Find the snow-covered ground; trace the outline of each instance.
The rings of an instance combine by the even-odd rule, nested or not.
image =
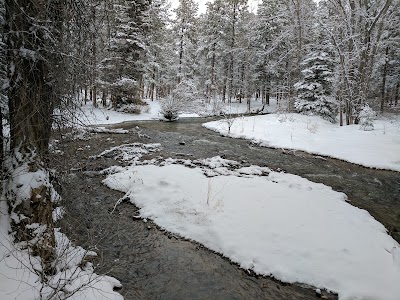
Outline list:
[[[9,224],[9,219],[5,200],[0,202],[0,300],[28,300],[45,299],[54,293],[58,291],[59,298],[55,295],[50,299],[65,299],[65,295],[61,291],[68,291],[74,294],[68,299],[75,300],[123,300],[122,296],[112,289],[121,286],[118,280],[108,276],[100,276],[94,273],[92,266],[88,263],[82,268],[79,266],[83,258],[88,255],[94,255],[94,253],[72,245],[66,236],[59,232],[56,232],[56,239],[58,247],[58,261],[57,265],[58,273],[52,277],[50,281],[45,285],[41,284],[40,277],[40,260],[28,254],[26,250],[22,250],[12,242],[13,238],[8,234]]]
[[[23,300],[48,299],[101,300],[123,300],[122,296],[113,290],[114,287],[121,287],[120,282],[113,277],[97,275],[94,271],[93,265],[89,262],[85,262],[85,258],[96,256],[96,253],[84,249],[71,243],[67,237],[58,230],[55,230],[56,256],[54,263],[56,274],[52,275],[47,275],[42,272],[42,266],[40,258],[33,256],[24,243],[14,243],[14,237],[8,233],[11,232],[10,223],[11,217],[16,222],[25,216],[17,215],[14,211],[10,217],[6,200],[0,195],[0,300],[10,300],[14,299]],[[49,175],[45,171],[40,169],[35,172],[29,172],[29,163],[27,162],[15,168],[8,186],[16,196],[15,205],[20,205],[25,201],[30,201],[31,190],[43,185],[49,187],[52,200],[55,204],[61,199],[56,191],[52,189],[48,179]],[[34,223],[26,226],[33,230],[36,235],[30,242],[40,238],[40,234],[48,228],[42,224]],[[53,213],[53,218],[58,220],[61,216],[63,209],[58,207]]]
[[[144,108],[142,114],[129,114],[101,107],[99,103],[99,107],[95,108],[89,103],[80,107],[79,108],[74,116],[74,124],[101,125],[122,123],[128,121],[151,120],[158,120],[162,117],[160,111],[160,105],[159,101],[145,101],[149,105]],[[245,102],[239,103],[224,104],[221,102],[215,107],[211,104],[202,106],[198,108],[197,113],[193,113],[183,112],[179,114],[179,118],[187,118],[204,116],[208,116],[214,113],[219,113],[220,110],[235,114],[247,113],[247,106]],[[251,102],[251,109],[253,111],[262,107],[261,102]],[[275,106],[269,107],[269,111],[275,108]]]
[[[186,238],[198,242],[228,258],[242,267],[264,275],[271,275],[285,282],[306,284],[336,292],[341,300],[361,299],[392,300],[400,299],[400,245],[388,235],[385,228],[365,211],[352,206],[346,202],[346,196],[322,184],[314,183],[295,175],[275,172],[256,166],[242,167],[237,163],[216,157],[200,161],[178,161],[170,159],[157,165],[152,164],[123,167],[113,167],[107,170],[109,174],[104,182],[108,187],[127,193],[123,198],[128,198],[140,208],[140,217],[151,219],[162,228]]]
[[[159,119],[159,115],[160,107],[159,102],[155,101],[147,101],[148,105],[144,111],[140,114],[131,114],[120,112],[113,110],[101,107],[101,104],[96,108],[91,105],[93,104],[88,104],[81,106],[77,112],[76,118],[83,122],[85,124],[91,125],[102,124],[115,124],[124,122],[128,121],[141,120],[152,120]]]
[[[340,126],[324,120],[316,116],[306,116],[298,114],[272,114],[260,116],[236,118],[228,134],[228,121],[217,121],[203,124],[207,128],[232,137],[253,140],[263,146],[269,147],[302,150],[307,152],[336,158],[369,167],[400,171],[400,116],[395,116],[377,119],[374,123],[374,131],[361,131],[359,125]]]

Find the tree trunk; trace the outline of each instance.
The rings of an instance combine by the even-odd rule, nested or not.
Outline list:
[[[340,102],[339,107],[339,120],[340,126],[343,126],[343,116],[342,105]]]
[[[103,89],[102,102],[102,106],[105,107],[107,106],[107,89],[105,88]]]
[[[61,9],[60,3],[56,1],[45,2],[38,0],[6,0],[6,18],[8,43],[7,60],[11,66],[8,70],[8,77],[10,81],[10,87],[8,91],[11,147],[17,167],[28,163],[27,173],[43,170],[46,161],[51,130],[53,109],[56,98],[54,91],[59,74],[51,74],[58,68],[49,64],[54,60],[54,54],[46,51],[49,31],[58,28],[57,24],[49,23],[49,20],[58,22],[62,12],[53,10]],[[26,225],[37,223],[45,228],[43,232],[35,236],[39,240],[32,246],[34,253],[42,257],[43,269],[46,274],[53,271],[52,263],[55,253],[54,247],[55,241],[52,214],[51,194],[48,186],[43,183],[31,191],[30,199],[21,199],[21,195],[16,194],[8,199],[9,208],[14,215],[27,217],[20,222],[13,219],[11,225],[16,232],[16,236],[26,241],[33,238],[34,233],[29,230]],[[52,47],[57,47],[58,34],[53,34]],[[10,180],[18,181],[19,176],[27,175],[18,173],[12,175]],[[30,33],[32,28],[36,28],[35,34]],[[12,185],[8,188],[12,190]]]
[[[223,82],[222,98],[222,102],[225,103],[226,101],[227,84],[227,74],[229,67],[228,68],[228,63],[225,63],[225,70]]]
[[[215,63],[216,57],[215,53],[216,43],[214,43],[212,52],[213,51],[211,63],[211,79],[210,90],[209,101],[207,102],[211,103],[210,102],[211,97],[214,97],[215,89]]]
[[[92,33],[92,58],[93,56],[92,65],[92,93],[91,97],[93,105],[93,107],[97,107],[97,53],[96,34],[97,34],[95,30],[93,30]],[[92,9],[92,21],[94,25],[93,25],[95,28],[96,24],[96,8],[93,4]]]
[[[351,123],[350,114],[351,116],[351,105],[349,101],[347,99],[346,106],[346,125],[350,125]]]
[[[1,107],[1,104],[0,107],[0,162],[1,160],[0,169],[0,195],[2,194],[3,180],[4,176],[3,175],[4,168],[3,164],[4,160],[4,148],[3,129],[3,115]]]
[[[183,63],[184,51],[184,28],[182,25],[181,27],[180,43],[179,48],[179,60],[178,77],[178,84],[181,82],[182,78]]]
[[[152,81],[150,87],[150,95],[151,101],[154,101],[155,84],[156,75],[156,71],[157,70],[153,69],[152,76]]]
[[[87,103],[88,97],[87,99],[88,93],[88,87],[89,86],[85,85],[84,92],[84,102],[85,106]]]
[[[93,86],[92,98],[92,102],[94,107],[97,107],[97,88],[95,84]]]
[[[386,54],[385,58],[385,62],[383,70],[382,80],[381,99],[380,108],[381,114],[384,110],[384,107],[386,95],[386,82],[387,74],[388,58],[389,48],[387,45],[385,53]]]
[[[235,47],[236,39],[236,28],[237,16],[236,16],[238,5],[236,1],[233,4],[232,18],[231,31],[232,29],[231,36],[230,54],[229,57],[230,58],[229,65],[229,81],[228,98],[228,102],[231,103],[233,90],[234,67],[234,57],[233,52]]]
[[[271,84],[271,80],[269,74],[267,77],[267,82],[265,94],[265,104],[269,106],[270,104],[270,100]]]
[[[90,85],[89,94],[89,98],[92,102],[93,100],[93,85],[91,80]],[[95,107],[95,103],[93,103],[94,108]]]

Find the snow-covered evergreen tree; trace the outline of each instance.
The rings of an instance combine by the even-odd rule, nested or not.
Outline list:
[[[222,0],[217,0],[212,3],[210,1],[207,5],[207,9],[206,13],[203,17],[202,15],[199,23],[201,24],[199,36],[199,49],[200,59],[199,63],[201,75],[200,83],[202,92],[206,97],[208,104],[214,98],[215,98],[222,84],[221,78],[223,77],[221,70],[223,66],[223,57],[222,52],[226,47],[224,40],[224,4]]]
[[[173,50],[173,38],[171,33],[169,12],[170,6],[167,0],[153,0],[149,10],[149,32],[147,36],[148,51],[146,51],[145,66],[144,64],[145,74],[146,98],[153,99],[165,96],[170,88],[171,83],[175,81],[176,72],[172,72],[173,59],[175,54]]]
[[[125,104],[140,103],[140,92],[144,67],[144,54],[147,49],[145,35],[148,29],[148,9],[150,4],[148,0],[134,1],[119,0],[114,6],[115,14],[115,26],[108,49],[110,55],[102,61],[102,80],[104,85],[111,91],[113,106],[119,108]]]
[[[360,130],[361,129],[365,131],[370,131],[374,129],[373,121],[376,115],[376,114],[370,106],[366,103],[363,107],[359,114],[359,118],[360,122],[359,121],[360,126]]]
[[[177,79],[177,83],[186,80],[194,80],[197,74],[197,26],[198,26],[196,17],[198,10],[198,4],[193,0],[179,0],[179,5],[175,10],[176,18],[173,25],[173,30],[176,39],[175,44],[177,56],[176,69]]]
[[[333,61],[329,55],[329,54],[321,50],[314,50],[309,53],[301,64],[303,67],[302,74],[304,79],[294,85],[298,95],[295,101],[295,107],[300,113],[312,115],[318,115],[331,122],[335,122],[337,113],[337,104],[332,89],[333,69]]]
[[[272,85],[276,86],[276,83],[279,79],[280,73],[284,69],[286,61],[281,59],[280,56],[288,53],[285,46],[286,39],[280,37],[286,24],[286,18],[282,14],[284,4],[281,1],[263,0],[258,4],[258,21],[254,29],[253,36],[254,34],[254,44],[257,48],[257,57],[255,61],[256,65],[255,64],[257,79],[258,91],[263,103],[269,105]],[[278,14],[282,16],[278,18]],[[271,83],[275,81],[275,84]]]

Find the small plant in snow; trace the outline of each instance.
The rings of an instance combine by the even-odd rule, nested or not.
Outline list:
[[[292,114],[288,114],[284,112],[285,113],[280,114],[278,119],[281,123],[289,121],[290,122],[294,122],[294,118]]]
[[[223,102],[216,98],[212,98],[211,103],[210,101],[212,115],[219,115],[223,114],[223,110],[224,106]]]
[[[172,92],[170,96],[160,101],[161,113],[164,118],[169,121],[174,121],[178,119],[179,115],[183,108],[188,111],[195,110],[197,103],[198,97],[198,93],[194,82],[190,80],[185,80],[178,84]]]
[[[367,104],[365,104],[363,108],[360,112],[359,115],[360,125],[360,129],[364,130],[365,131],[370,131],[374,129],[374,127],[373,122],[376,115],[375,111]]]
[[[232,127],[235,121],[237,120],[235,116],[235,111],[232,105],[230,105],[225,108],[225,112],[223,114],[223,119],[220,120],[220,122],[224,123],[227,125],[228,129],[228,135],[230,134],[231,130]],[[236,111],[237,113],[237,108]]]
[[[171,95],[166,98],[160,100],[160,106],[161,108],[160,112],[165,119],[169,121],[174,121],[178,119],[179,115],[179,113],[182,107],[182,103]]]
[[[317,122],[313,122],[309,119],[307,122],[307,129],[312,133],[316,133],[318,129],[318,125]]]

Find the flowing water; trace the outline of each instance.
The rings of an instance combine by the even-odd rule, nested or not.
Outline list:
[[[394,238],[400,242],[400,173],[390,171],[370,169],[334,159],[312,155],[299,151],[264,148],[253,145],[247,141],[223,137],[202,127],[203,119],[188,119],[173,123],[153,121],[129,122],[113,126],[131,130],[128,135],[106,134],[98,134],[86,141],[67,141],[59,146],[66,153],[60,158],[54,159],[52,163],[61,175],[62,194],[68,212],[61,225],[64,229],[79,245],[92,248],[98,252],[100,259],[96,261],[99,272],[106,272],[120,280],[123,285],[121,292],[126,299],[315,299],[319,298],[312,288],[282,283],[272,278],[251,274],[217,254],[206,249],[199,244],[181,239],[161,230],[151,222],[134,218],[138,211],[134,205],[123,203],[113,211],[115,203],[122,195],[103,186],[100,181],[105,177],[96,172],[105,168],[120,163],[108,158],[92,160],[89,156],[101,153],[105,149],[124,143],[138,142],[162,144],[162,151],[151,156],[176,157],[193,159],[210,157],[218,155],[244,163],[265,166],[299,175],[316,182],[323,183],[347,194],[351,204],[367,210],[379,221],[384,224]],[[323,298],[336,300],[336,296],[323,291]],[[134,133],[139,130],[151,138],[139,137]]]

